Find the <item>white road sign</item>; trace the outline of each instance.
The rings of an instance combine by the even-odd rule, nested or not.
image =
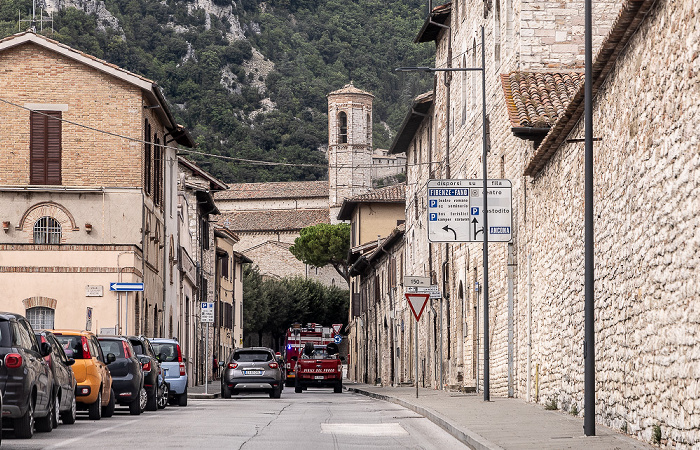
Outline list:
[[[210,302],[201,302],[201,323],[214,323],[214,303]]]
[[[420,276],[404,276],[404,286],[408,287],[411,286],[426,286],[430,285],[430,277]]]
[[[483,242],[484,224],[484,199],[483,180],[468,180],[448,179],[446,180],[430,180],[427,187],[428,195],[428,238],[430,242]],[[510,180],[497,179],[488,180],[487,188],[488,200],[488,242],[509,242],[512,238],[512,185]]]
[[[407,293],[425,293],[429,294],[431,299],[438,299],[443,298],[438,285],[431,285],[429,286],[406,286],[405,291]]]

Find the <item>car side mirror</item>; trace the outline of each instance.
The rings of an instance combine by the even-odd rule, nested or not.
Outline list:
[[[66,364],[67,366],[71,366],[75,363],[75,359],[71,358],[69,358],[68,360],[67,358]]]
[[[347,359],[343,356],[341,356],[340,359],[342,362],[345,362],[346,360]]]
[[[44,357],[48,356],[52,353],[52,349],[50,345],[46,342],[42,342],[40,346],[40,353],[42,357]]]
[[[106,356],[107,365],[108,364],[110,364],[116,361],[116,356],[112,353],[108,353]]]
[[[140,358],[139,356],[139,361],[142,365],[150,362],[150,360],[149,358],[145,356],[141,356]]]
[[[224,362],[223,361],[219,361],[218,364],[218,366],[222,367],[224,366]]]

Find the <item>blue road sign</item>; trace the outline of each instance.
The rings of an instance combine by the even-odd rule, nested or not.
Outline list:
[[[334,341],[336,344],[340,344],[342,341],[342,336],[340,335],[335,335],[334,340]]]
[[[121,291],[119,292],[128,291],[126,292],[133,291],[144,291],[144,283],[110,283],[110,291]]]

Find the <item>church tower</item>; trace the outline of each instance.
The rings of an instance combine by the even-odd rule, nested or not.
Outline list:
[[[337,216],[344,199],[365,193],[371,190],[372,143],[372,104],[374,96],[355,87],[351,83],[338,90],[328,94],[328,129],[329,195],[330,217],[331,223],[338,223]]]

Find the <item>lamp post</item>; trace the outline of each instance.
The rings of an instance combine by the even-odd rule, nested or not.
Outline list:
[[[483,299],[484,343],[484,375],[483,379],[484,389],[483,391],[484,401],[490,401],[489,374],[489,315],[488,258],[488,205],[487,184],[488,180],[487,161],[487,139],[486,132],[487,128],[486,119],[486,91],[485,87],[486,83],[485,62],[484,28],[482,25],[481,30],[481,46],[482,62],[481,67],[458,68],[448,67],[444,68],[422,67],[402,67],[394,70],[398,72],[424,72],[428,73],[441,72],[467,72],[480,71],[482,75],[482,162],[484,209],[483,271],[483,289],[484,295]],[[449,153],[449,147],[446,152]],[[450,95],[449,90],[447,95]]]

